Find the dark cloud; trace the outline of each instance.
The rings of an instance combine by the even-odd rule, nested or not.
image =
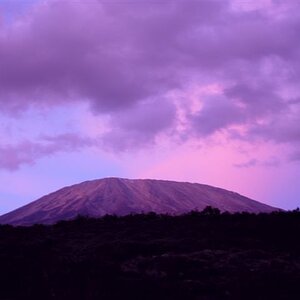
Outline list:
[[[103,137],[103,144],[119,150],[142,146],[154,141],[162,131],[175,129],[176,118],[175,103],[167,96],[173,91],[182,91],[191,84],[200,86],[209,81],[220,84],[225,90],[218,96],[207,96],[203,101],[203,110],[188,116],[192,136],[208,136],[222,130],[227,130],[233,125],[244,125],[249,139],[257,137],[278,142],[287,142],[293,144],[299,140],[298,119],[290,96],[285,92],[291,84],[295,86],[300,77],[300,41],[298,37],[300,25],[299,3],[294,1],[275,2],[267,8],[247,11],[232,8],[232,1],[207,0],[169,1],[54,1],[44,2],[34,6],[22,17],[0,27],[0,98],[1,110],[12,114],[30,107],[57,105],[68,102],[87,102],[94,113],[109,116],[111,131]],[[36,151],[31,146],[25,145],[30,153]],[[298,97],[300,92],[297,86],[294,92]],[[4,147],[1,151],[10,151]]]
[[[225,129],[231,125],[243,123],[245,118],[244,114],[243,109],[239,107],[234,103],[230,102],[228,99],[223,96],[215,97],[208,97],[208,99],[205,99],[204,106],[200,112],[192,116],[192,123],[194,131],[198,134],[203,136],[207,136],[212,134],[218,131],[218,130]]]
[[[276,94],[276,86],[268,82],[263,83],[252,86],[246,83],[241,82],[230,87],[225,90],[225,95],[232,101],[236,102],[242,106],[247,114],[251,117],[256,118],[254,117],[264,116],[282,111],[286,106],[281,97]]]
[[[133,108],[115,114],[111,123],[111,130],[102,137],[102,142],[104,147],[113,149],[119,151],[124,151],[132,149],[137,149],[155,142],[155,138],[160,132],[169,130],[170,133],[172,133],[176,112],[174,106],[170,102],[163,99],[160,99],[139,104]]]

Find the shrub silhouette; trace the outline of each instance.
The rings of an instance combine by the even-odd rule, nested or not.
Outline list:
[[[153,213],[129,215],[124,217],[108,216],[99,219],[82,216],[70,221],[62,221],[50,226],[38,225],[27,227],[0,226],[0,299],[96,299],[168,299],[176,300],[223,299],[300,299],[300,242],[295,233],[300,230],[300,210],[267,214],[223,213],[211,206],[200,212],[196,211],[178,216],[163,215]]]
[[[215,208],[211,206],[208,206],[202,210],[201,214],[204,215],[212,216],[216,216],[221,214],[221,211],[217,208]]]

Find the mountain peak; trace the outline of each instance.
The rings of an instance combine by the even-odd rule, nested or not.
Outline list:
[[[253,200],[233,192],[207,185],[196,183],[170,181],[166,180],[144,179],[132,179],[113,177],[87,181],[60,189],[16,210],[4,215],[0,217],[0,223],[5,223],[19,225],[29,225],[37,223],[51,224],[61,220],[65,220],[73,218],[80,214],[97,217],[109,214],[124,215],[132,213],[151,212],[175,214],[185,213],[192,210],[201,210],[208,206],[219,208],[221,211],[238,212],[270,212],[278,209]]]

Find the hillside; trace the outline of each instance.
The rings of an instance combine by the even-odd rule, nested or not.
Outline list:
[[[179,182],[162,180],[110,178],[88,181],[63,188],[42,198],[16,210],[0,217],[0,223],[6,224],[27,225],[38,223],[50,224],[62,220],[72,219],[80,214],[95,217],[102,216],[108,214],[115,214],[120,216],[132,213],[152,212],[161,213],[166,213],[174,215],[185,213],[192,210],[201,210],[208,206],[216,207],[222,211],[237,212],[243,211],[256,213],[263,212],[270,212],[278,209],[248,198],[231,191],[197,183]]]

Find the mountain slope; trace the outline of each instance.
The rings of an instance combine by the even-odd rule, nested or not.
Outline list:
[[[103,178],[102,179],[84,182],[63,188],[55,192],[45,196],[29,204],[0,217],[0,223],[4,224],[27,225],[38,223],[50,224],[60,220],[64,220],[74,218],[79,214],[93,216],[102,216],[108,214],[126,215],[131,213],[150,212],[178,214],[190,211],[196,209],[201,210],[208,206],[212,206],[218,208],[222,211],[237,212],[241,211],[254,212],[270,212],[278,209],[269,206],[240,195],[236,193],[222,189],[196,183],[178,182],[161,180],[139,179]]]

